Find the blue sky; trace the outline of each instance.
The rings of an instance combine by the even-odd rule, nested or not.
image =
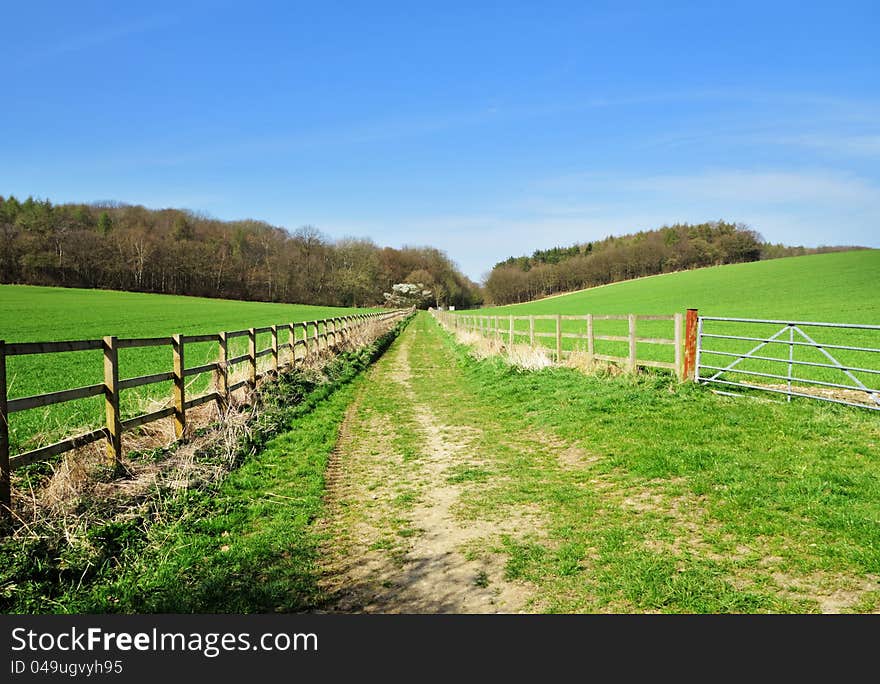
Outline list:
[[[442,248],[475,280],[503,257],[681,221],[721,219],[746,222],[770,241],[803,244],[880,244],[880,3],[874,2],[679,2],[205,3],[4,3],[0,55],[0,195],[39,196],[59,202],[112,199],[154,207],[185,207],[224,219],[253,217],[290,228],[311,223],[332,237],[369,236],[381,245],[430,244]]]

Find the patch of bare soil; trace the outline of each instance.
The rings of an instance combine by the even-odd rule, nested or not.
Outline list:
[[[443,425],[433,415],[429,407],[418,403],[410,385],[412,370],[408,354],[413,334],[406,332],[395,355],[379,364],[392,363],[389,369],[375,369],[376,376],[385,370],[385,379],[399,384],[414,403],[414,414],[424,441],[421,456],[404,465],[399,457],[375,446],[392,443],[394,420],[362,417],[358,400],[350,407],[330,469],[328,495],[330,518],[327,529],[331,532],[325,551],[331,559],[327,565],[325,589],[334,597],[330,610],[340,612],[419,613],[479,613],[518,612],[524,608],[530,596],[526,585],[505,581],[502,559],[496,554],[467,554],[464,550],[475,542],[515,531],[519,521],[513,517],[504,522],[479,520],[461,521],[454,512],[464,490],[446,480],[450,467],[475,461],[468,449],[469,440],[480,437],[478,431]],[[396,551],[376,547],[388,520],[394,517],[387,504],[393,493],[390,475],[406,467],[408,480],[417,484],[419,492],[416,504],[404,514],[414,534]],[[371,489],[370,482],[383,483]]]
[[[851,613],[855,607],[867,594],[880,592],[880,577],[873,575],[854,577],[839,573],[816,572],[806,576],[798,576],[782,572],[774,572],[772,578],[786,596],[795,599],[807,598],[816,601],[821,612],[828,614]]]
[[[760,557],[758,564],[778,588],[782,597],[797,601],[815,601],[822,613],[837,613],[852,612],[869,594],[880,594],[880,576],[821,572],[799,575],[777,569],[785,562],[783,558],[769,554],[767,550],[768,540],[757,537],[744,544],[722,535],[718,523],[712,519],[705,507],[704,498],[690,494],[671,494],[655,489],[646,489],[622,498],[619,503],[625,509],[635,515],[661,515],[666,521],[670,539],[644,539],[645,547],[654,551],[668,553],[684,558],[692,555],[718,562],[739,562]],[[735,571],[727,580],[742,591],[748,589],[754,582],[753,571]],[[723,542],[723,553],[717,546],[706,541],[707,535]]]
[[[833,399],[850,402],[866,406],[875,406],[878,395],[859,390],[850,390],[839,388],[832,388],[794,383],[792,391],[821,398]],[[765,383],[749,380],[750,384],[776,390],[787,391],[787,384],[781,383]]]

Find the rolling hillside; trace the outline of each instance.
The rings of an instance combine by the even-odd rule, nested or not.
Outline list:
[[[703,315],[758,318],[790,317],[805,320],[858,323],[880,323],[880,250],[865,250],[788,258],[722,266],[656,276],[618,283],[527,303],[480,310],[486,314],[538,315],[543,314],[665,314],[697,307]]]
[[[527,303],[480,310],[479,315],[501,316],[500,329],[507,330],[506,316],[548,315],[671,314],[697,307],[701,315],[737,318],[774,319],[880,325],[880,250],[866,250],[788,258],[714,267],[632,280]],[[821,343],[880,349],[878,331],[800,326]],[[763,339],[779,331],[780,325],[707,322],[703,332]],[[795,360],[811,363],[829,363],[820,350],[773,343],[760,351],[762,355],[787,360],[790,350]],[[875,353],[835,350],[834,357],[841,363],[857,368],[879,369],[880,361]],[[851,384],[839,371],[802,365],[794,375],[821,381]],[[672,322],[639,321],[637,336],[671,339],[674,335]],[[639,342],[638,357],[672,363],[673,347]],[[755,341],[711,339],[709,348],[727,352],[744,353],[754,347]],[[627,321],[596,321],[596,335],[627,336]],[[624,358],[627,354],[627,342],[596,341],[596,352]],[[749,360],[739,365],[740,370],[780,373],[779,365]],[[564,333],[584,333],[584,320],[561,322]],[[536,320],[536,331],[547,333],[555,330],[555,320]],[[562,347],[568,350],[584,350],[585,341],[565,338]],[[719,367],[730,362],[730,357],[704,356],[705,363]],[[876,373],[855,373],[868,387],[876,387]],[[528,331],[528,321],[520,320],[514,324],[518,331]],[[544,336],[537,341],[552,348],[554,341]]]

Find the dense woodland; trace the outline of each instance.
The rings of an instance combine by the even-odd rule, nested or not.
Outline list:
[[[418,284],[417,293],[427,293],[410,300],[422,306],[477,307],[485,299],[497,304],[526,301],[556,293],[678,270],[843,249],[839,247],[804,248],[770,244],[745,226],[722,221],[691,225],[679,224],[598,241],[536,251],[530,256],[512,257],[495,265],[482,289],[463,275],[442,251],[429,247],[382,248],[368,239],[331,240],[309,225],[291,232],[258,220],[223,221],[177,209],[150,210],[142,206],[107,203],[53,205],[49,200],[0,198],[0,282],[75,287],[99,288],[249,300],[349,306],[402,305],[395,284]]]
[[[854,247],[792,247],[764,242],[759,234],[743,225],[720,221],[698,224],[679,224],[598,241],[537,251],[530,256],[512,257],[495,265],[485,283],[486,297],[494,303],[501,304],[527,301],[555,293],[580,289],[645,276],[701,267],[848,249]]]
[[[352,306],[383,304],[395,283],[418,283],[431,292],[420,304],[466,307],[481,303],[480,287],[462,274],[442,251],[428,247],[383,248],[364,238],[331,241],[309,225],[292,232],[255,220],[223,221],[175,209],[156,210],[114,203],[53,205],[50,201],[0,197],[0,282],[75,287],[99,288],[249,300]]]

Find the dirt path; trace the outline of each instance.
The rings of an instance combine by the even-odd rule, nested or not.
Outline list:
[[[527,516],[508,513],[503,520],[465,515],[461,506],[468,491],[467,473],[486,465],[471,446],[483,436],[479,428],[466,424],[448,425],[441,422],[431,404],[431,394],[418,391],[413,382],[414,373],[433,373],[443,366],[448,373],[448,359],[428,360],[429,367],[417,366],[413,351],[423,333],[418,325],[411,325],[371,372],[371,376],[348,412],[328,475],[329,520],[325,521],[328,537],[325,547],[325,587],[334,598],[331,610],[349,612],[462,613],[520,612],[526,608],[530,592],[526,584],[505,581],[503,562],[498,554],[478,552],[517,530]],[[426,363],[422,354],[417,363]]]
[[[504,365],[467,360],[428,316],[417,317],[361,382],[347,414],[329,467],[321,559],[323,607],[336,612],[428,613],[557,612],[859,612],[878,610],[880,595],[877,573],[828,530],[789,510],[795,500],[807,510],[818,510],[806,494],[774,499],[763,478],[768,471],[782,484],[792,475],[749,451],[755,439],[750,431],[733,433],[744,445],[717,459],[710,447],[671,439],[696,420],[693,407],[675,396],[665,404],[657,387],[641,389],[631,381],[603,384],[564,373],[522,373]],[[808,490],[832,476],[822,469],[804,481]],[[826,547],[848,560],[832,566]],[[861,473],[862,465],[849,461],[842,472]],[[709,407],[723,420],[726,407]],[[863,491],[862,506],[875,505]],[[758,524],[772,532],[755,535]],[[798,473],[809,465],[796,460]]]

